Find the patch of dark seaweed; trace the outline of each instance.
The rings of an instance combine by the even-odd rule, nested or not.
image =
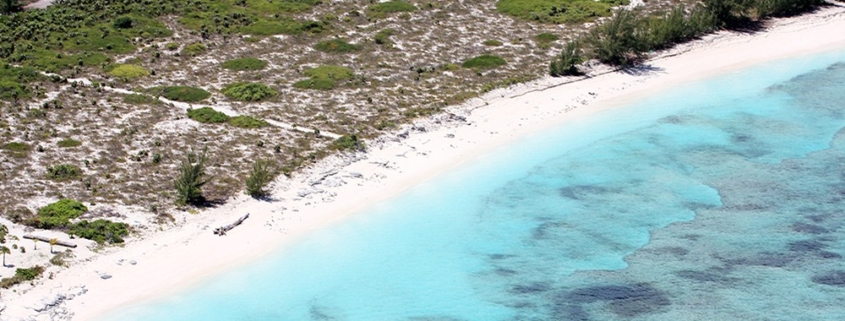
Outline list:
[[[680,271],[676,271],[672,273],[679,277],[686,279],[691,280],[702,283],[709,283],[732,284],[742,280],[738,278],[728,277],[724,275],[725,271],[706,271],[684,270]]]
[[[517,285],[511,288],[510,292],[517,294],[533,294],[545,292],[550,290],[552,288],[548,284],[544,283],[537,282],[529,284],[521,285]]]
[[[757,257],[730,259],[726,259],[724,262],[730,266],[740,265],[745,266],[754,266],[777,267],[783,267],[790,263],[799,257],[793,254],[775,253],[760,253]]]
[[[799,233],[812,234],[821,234],[828,233],[828,230],[820,226],[801,222],[797,222],[792,225],[792,230]]]
[[[820,251],[826,247],[826,245],[816,240],[802,240],[789,243],[788,247],[790,251],[795,252],[799,252],[803,253]]]
[[[811,279],[814,283],[833,286],[841,287],[845,287],[845,271],[835,271],[817,275],[813,276]]]
[[[593,303],[598,301],[603,302],[607,302],[610,310],[616,315],[626,317],[632,317],[656,312],[671,304],[669,298],[664,294],[650,285],[646,284],[636,284],[634,285],[619,285],[599,286],[576,289],[565,296],[565,301],[575,304]]]
[[[564,187],[559,189],[559,194],[563,197],[577,200],[581,199],[586,196],[591,195],[601,195],[616,192],[615,190],[600,186],[592,185],[576,185],[574,186],[570,186]]]

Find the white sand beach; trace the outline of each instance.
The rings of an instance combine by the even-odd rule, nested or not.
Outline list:
[[[600,112],[684,83],[769,61],[845,48],[845,7],[833,6],[808,15],[770,21],[767,29],[758,33],[720,32],[659,54],[648,62],[641,73],[598,71],[585,78],[550,78],[495,91],[461,105],[448,108],[446,113],[427,118],[368,142],[368,152],[354,155],[332,156],[291,178],[281,177],[276,181],[272,201],[259,201],[243,196],[197,214],[180,213],[175,219],[186,222],[179,227],[161,232],[146,231],[139,237],[130,238],[123,248],[109,249],[57,273],[51,279],[43,278],[35,288],[17,293],[4,293],[1,320],[89,320],[123,307],[180,291],[222,272],[237,268],[280,250],[303,235],[337,222],[422,181],[493,151],[498,147],[541,130],[576,122],[586,115]],[[232,222],[247,213],[251,215],[243,224],[222,237],[213,234],[212,229]]]

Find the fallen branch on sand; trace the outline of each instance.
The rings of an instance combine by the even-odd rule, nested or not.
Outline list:
[[[236,221],[234,223],[217,228],[214,230],[214,234],[217,235],[223,236],[224,235],[229,231],[243,223],[249,216],[249,212],[247,214],[240,218]]]

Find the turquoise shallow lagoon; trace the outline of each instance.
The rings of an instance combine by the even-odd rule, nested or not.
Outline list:
[[[645,100],[529,137],[420,185],[332,227],[317,231],[273,256],[208,281],[189,290],[107,316],[105,320],[408,320],[420,321],[531,320],[845,320],[845,133],[845,51],[775,62],[686,85]]]

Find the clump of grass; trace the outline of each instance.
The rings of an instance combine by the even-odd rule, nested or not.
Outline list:
[[[257,83],[233,83],[223,88],[222,93],[227,97],[231,99],[242,101],[252,102],[264,100],[278,95],[278,92],[263,84]]]
[[[28,281],[34,280],[44,272],[44,268],[36,265],[36,266],[29,268],[17,268],[14,276],[0,280],[0,287],[7,289],[15,285]]]
[[[344,40],[340,39],[333,39],[331,40],[323,41],[316,44],[314,48],[319,51],[329,53],[345,53],[352,52],[356,51],[360,49],[357,45],[349,43]]]
[[[236,116],[229,119],[228,123],[234,127],[245,128],[259,128],[264,127],[270,125],[266,121],[249,116]]]
[[[504,44],[500,41],[496,40],[487,40],[482,43],[482,44],[486,46],[490,46],[494,47],[501,46]]]
[[[252,71],[264,69],[268,64],[268,62],[260,59],[248,57],[249,58],[242,58],[230,60],[222,63],[222,67],[226,69],[237,71]]]
[[[2,149],[6,151],[13,157],[18,158],[25,158],[32,149],[32,146],[21,142],[10,142],[2,145]]]
[[[29,98],[29,92],[25,86],[15,81],[4,80],[0,80],[0,99],[9,100]]]
[[[124,103],[136,105],[146,105],[153,104],[158,102],[158,100],[148,95],[138,94],[132,94],[124,96],[123,100]]]
[[[81,146],[82,142],[70,138],[66,138],[58,142],[58,146],[64,148],[69,148]]]
[[[120,64],[113,67],[109,73],[112,76],[124,80],[130,80],[143,77],[150,75],[150,71],[140,66],[131,64]]]
[[[99,219],[90,223],[85,219],[71,226],[67,234],[78,236],[87,239],[95,241],[100,244],[107,243],[111,244],[122,243],[125,241],[121,238],[129,234],[128,227],[125,223],[113,222],[103,219]]]
[[[335,88],[338,81],[348,80],[354,77],[353,70],[347,67],[328,65],[305,70],[303,73],[311,78],[294,83],[294,87],[302,89],[310,89],[327,90]]]
[[[197,56],[206,52],[207,48],[204,44],[197,42],[198,43],[193,43],[185,46],[181,51],[181,55],[191,57]]]
[[[203,89],[189,86],[165,86],[163,87],[154,87],[147,89],[148,93],[166,98],[166,99],[183,102],[198,102],[208,98],[212,95],[207,91]]]
[[[538,43],[545,44],[553,42],[558,40],[560,36],[550,33],[541,33],[537,35],[534,38]]]
[[[176,51],[180,46],[178,43],[174,42],[170,42],[166,44],[165,45],[165,49],[169,51]]]
[[[376,16],[385,16],[386,14],[400,12],[413,12],[417,10],[416,6],[412,4],[405,1],[397,0],[382,2],[369,6],[367,10],[372,14]]]
[[[589,0],[573,0],[569,1],[545,0],[501,0],[495,3],[497,10],[502,13],[526,20],[548,23],[560,24],[561,23],[579,23],[592,21],[599,17],[606,17],[612,14],[611,8],[615,6],[627,4],[629,0],[601,0],[597,1]]]
[[[230,117],[223,113],[215,110],[209,107],[205,107],[197,109],[189,109],[187,112],[187,116],[192,119],[201,123],[224,123],[229,121]]]
[[[331,147],[337,150],[343,150],[356,151],[365,149],[365,145],[363,141],[359,140],[356,135],[344,135],[332,142]]]
[[[485,54],[480,56],[475,57],[466,61],[461,66],[465,68],[482,69],[490,69],[498,67],[506,64],[507,62],[502,58],[498,56],[494,55]]]
[[[82,170],[77,166],[69,164],[61,164],[46,168],[47,172],[46,177],[53,180],[60,181],[67,180],[80,177],[82,174]]]

